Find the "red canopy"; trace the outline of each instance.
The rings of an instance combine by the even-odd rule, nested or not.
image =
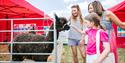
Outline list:
[[[125,22],[125,1],[122,2],[109,9],[108,10],[112,11],[121,21]],[[116,38],[117,40],[118,47],[125,47],[125,37],[118,37]],[[117,26],[113,24],[113,25],[115,29],[117,35]]]
[[[4,19],[19,18],[44,18],[44,12],[36,8],[24,0],[0,0],[0,19]],[[50,26],[50,24],[51,24],[53,20],[50,18],[46,21],[44,21],[40,19],[38,20],[31,20],[33,19],[29,20],[16,20],[15,19],[14,24],[34,24],[35,22],[36,26]],[[11,30],[11,24],[10,20],[0,20],[0,30]],[[10,32],[0,32],[0,41],[7,41],[5,40],[10,41]],[[48,14],[47,17],[49,17]]]
[[[0,0],[0,18],[35,18],[33,17],[37,18],[35,17],[39,18],[37,17],[43,17],[44,16],[44,12],[37,9],[30,4],[24,0]]]

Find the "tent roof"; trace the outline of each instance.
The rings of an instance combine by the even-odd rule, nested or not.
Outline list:
[[[34,7],[30,4],[24,0],[0,0],[0,18],[34,18],[38,17],[36,18],[43,17],[44,17],[44,12],[39,10],[40,9],[38,9]]]
[[[125,1],[122,2],[109,9],[110,10],[113,12],[122,11],[124,11],[125,9]]]
[[[125,21],[125,1],[124,1],[120,3],[111,8],[107,9],[109,10],[116,14],[119,18],[121,21]]]

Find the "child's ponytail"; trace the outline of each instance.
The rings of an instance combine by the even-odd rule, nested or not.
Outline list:
[[[104,30],[103,26],[100,24],[100,19],[98,15],[97,14],[93,12],[94,13],[91,13],[85,17],[85,19],[91,22],[94,22],[94,25]]]
[[[103,26],[100,24],[99,23],[99,28],[105,30]]]

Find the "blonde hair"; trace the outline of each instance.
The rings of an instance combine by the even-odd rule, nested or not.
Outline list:
[[[78,14],[80,21],[81,24],[83,24],[84,20],[83,20],[81,11],[79,5],[74,5],[70,8],[76,8],[78,10]],[[76,20],[77,18],[76,19],[73,15],[70,17],[70,21],[71,19]]]

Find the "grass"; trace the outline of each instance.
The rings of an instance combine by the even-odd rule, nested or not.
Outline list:
[[[66,62],[67,63],[72,63],[72,55],[71,48],[69,46],[65,45],[63,46],[66,52],[64,53],[66,53],[65,55],[66,57],[65,56]],[[79,63],[83,63],[83,61],[79,51],[79,49],[77,49],[78,51],[78,55]]]
[[[124,48],[119,48],[118,50],[119,54],[118,52],[119,58],[119,63],[125,63],[125,48],[123,49]]]
[[[65,57],[66,61],[65,59],[66,63],[72,63],[72,53],[70,47],[66,45],[64,45],[65,55]],[[119,48],[118,51],[119,58],[119,62],[117,63],[125,63],[125,48]],[[4,46],[0,45],[0,50],[1,48],[0,52],[8,52],[8,48],[6,48],[6,45],[2,45]],[[5,61],[9,59],[8,55],[0,55],[0,61],[2,60],[6,60]],[[79,49],[78,51],[78,55],[79,63],[83,63],[83,61],[80,54]]]
[[[64,45],[65,52],[66,54],[65,53],[66,58],[65,56],[66,59],[66,63],[72,63],[72,53],[70,47],[66,45]],[[125,63],[125,47],[124,49],[122,48],[118,48],[118,53],[119,57],[118,55],[119,59],[118,58],[119,62],[117,63]],[[79,52],[78,51],[78,55],[79,63],[83,63],[83,61]]]

